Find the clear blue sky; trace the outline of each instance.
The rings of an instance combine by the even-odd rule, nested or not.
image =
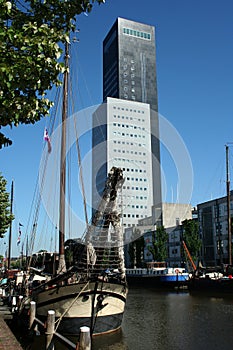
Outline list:
[[[233,33],[233,0],[146,0],[142,1],[128,0],[106,0],[105,4],[100,6],[95,5],[92,13],[87,16],[83,15],[79,16],[77,22],[80,29],[78,48],[78,63],[81,68],[79,92],[79,109],[100,103],[102,99],[102,41],[118,16],[156,26],[156,42],[157,74],[159,111],[173,126],[181,136],[187,148],[191,158],[194,176],[192,196],[190,201],[193,206],[210,199],[225,195],[225,144],[233,141],[233,47],[232,43]],[[46,118],[35,125],[29,126],[22,126],[6,131],[7,135],[13,139],[13,146],[0,150],[0,170],[8,182],[8,191],[13,178],[15,182],[15,211],[16,219],[13,227],[15,243],[17,239],[17,226],[19,221],[24,224],[24,231],[27,223],[43,145],[43,129],[48,122]],[[169,178],[169,166],[162,149],[162,167]],[[168,186],[165,201],[171,201],[172,183]],[[0,240],[0,255],[7,246]],[[233,147],[230,147],[231,170],[233,174],[232,163]],[[19,251],[15,245],[13,249],[14,255]]]

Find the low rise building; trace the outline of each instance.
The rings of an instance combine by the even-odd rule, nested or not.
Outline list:
[[[223,264],[228,264],[229,260],[228,253],[228,224],[227,201],[227,197],[225,196],[199,204],[197,205],[199,228],[200,238],[202,242],[201,255],[201,259],[203,264],[207,266],[215,266]],[[232,231],[233,205],[233,191],[231,191],[230,196],[230,205],[231,227]]]
[[[162,203],[163,225],[168,235],[167,250],[168,248],[168,257],[167,261],[170,266],[181,266],[183,262],[182,250],[181,245],[182,226],[181,225],[182,221],[192,219],[192,208],[190,204],[168,203]],[[125,252],[125,258],[126,266],[129,267],[133,265],[130,258],[129,249],[129,244],[134,241],[143,236],[144,240],[144,248],[142,253],[142,257],[141,261],[145,263],[153,261],[153,257],[150,251],[149,247],[152,246],[153,234],[156,238],[156,227],[155,222],[153,214],[152,216],[139,220],[137,226],[132,227],[125,229],[125,241],[126,245]],[[154,213],[156,209],[152,208],[152,213]]]

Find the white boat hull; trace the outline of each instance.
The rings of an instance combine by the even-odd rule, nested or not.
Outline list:
[[[79,330],[81,326],[86,326],[90,327],[94,334],[104,333],[113,331],[117,329],[121,326],[125,305],[127,293],[127,287],[120,283],[114,283],[102,281],[96,282],[67,284],[67,285],[55,286],[35,294],[33,298],[37,304],[37,316],[42,319],[47,317],[48,310],[54,310],[55,312],[56,319],[61,318],[61,322],[57,330],[65,334],[79,334]]]

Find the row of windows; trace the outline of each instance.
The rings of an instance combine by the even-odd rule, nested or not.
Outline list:
[[[114,126],[120,127],[125,128],[123,127],[133,129],[137,130],[135,129],[141,130],[145,130],[145,127],[138,126],[134,125],[127,124],[113,123],[113,127]],[[142,121],[144,121],[143,119]]]
[[[123,166],[123,171],[132,172],[138,172],[142,173],[142,172],[146,173],[146,170],[139,169],[135,169],[125,168]]]
[[[127,144],[125,145],[130,145],[135,147],[137,146],[142,147],[146,147],[146,144],[142,143],[131,142],[119,141],[114,140],[113,142],[116,144],[116,143],[124,145]]]
[[[145,217],[146,219],[147,215],[132,214],[123,214],[123,217],[132,218],[140,218],[138,217],[143,218]],[[132,226],[136,226],[133,224],[128,224],[128,227]],[[126,224],[123,225],[126,226]]]
[[[124,27],[123,30],[123,34],[124,34],[140,38],[140,39],[151,40],[151,34],[149,33],[144,32],[127,28]]]
[[[147,199],[147,196],[140,196],[142,195],[139,196],[124,196],[124,193],[123,195],[124,199],[126,197],[130,200],[130,198],[134,198],[135,201],[135,198],[138,202],[139,200],[142,201],[147,201],[148,197]],[[136,208],[138,208],[137,206]]]
[[[126,137],[145,138],[145,135],[135,134],[124,133],[113,131],[113,135],[116,136],[124,136],[122,137],[126,136]]]
[[[142,182],[147,182],[147,180],[145,177],[144,179],[142,178],[127,177],[126,180],[129,181],[135,181],[139,182],[137,181]]]
[[[145,156],[147,154],[144,152],[139,152],[130,150],[132,151],[127,150],[115,149],[114,148],[114,152],[123,153],[127,153],[127,154],[131,153],[129,154],[141,155]]]
[[[136,187],[132,186],[133,187],[127,186],[123,186],[123,189],[131,190],[129,189],[134,190],[139,190],[143,191],[141,190],[147,191],[147,190],[146,186],[145,188],[140,187]],[[141,197],[140,199],[142,199]]]
[[[119,118],[129,120],[133,120],[141,122],[145,122],[145,119],[142,119],[134,117],[123,116],[117,115],[112,116],[115,118],[121,119]]]
[[[123,223],[123,226],[126,227],[135,227],[135,224],[131,224],[127,223],[129,224]],[[144,218],[145,217],[146,219],[147,215],[143,215],[145,216],[141,215],[141,218]]]
[[[123,110],[136,113],[140,113],[144,114],[144,110],[137,110],[129,108],[119,107],[113,106],[113,110],[114,109],[120,110],[125,111]]]
[[[139,214],[123,214],[124,218],[125,217],[131,218],[129,217],[135,218],[133,217],[139,218]],[[143,217],[143,216],[142,215],[142,217]]]
[[[129,162],[130,164],[130,162],[142,164],[146,164],[146,161],[141,161],[136,159],[134,160],[122,158],[114,158],[115,160],[121,162],[119,161],[125,162]]]
[[[147,200],[147,196],[143,196],[145,197],[141,196],[127,195],[126,196],[123,192],[123,202],[128,202],[132,200],[133,202],[136,198],[136,200]]]
[[[147,209],[147,206],[141,205],[128,205],[127,208],[129,208],[136,209],[134,208],[139,209]],[[120,209],[121,208],[121,204],[119,204]]]

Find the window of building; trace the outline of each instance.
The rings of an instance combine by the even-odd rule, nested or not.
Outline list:
[[[133,36],[140,39],[147,40],[151,40],[151,34],[146,32],[133,30],[132,29],[123,27],[123,34]],[[131,61],[132,63],[132,60]]]

